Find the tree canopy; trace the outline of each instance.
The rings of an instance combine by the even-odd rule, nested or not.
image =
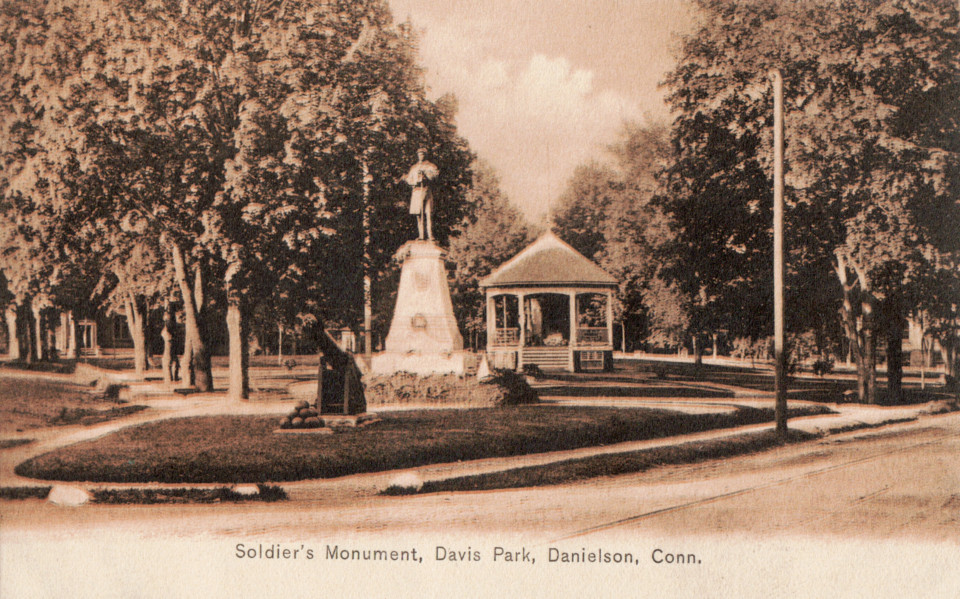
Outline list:
[[[955,104],[960,77],[957,5],[949,0],[914,2],[900,0],[775,2],[771,0],[697,1],[701,26],[683,39],[676,68],[667,76],[668,100],[676,115],[673,140],[679,156],[668,174],[668,190],[664,206],[677,224],[679,257],[673,276],[697,309],[692,326],[700,329],[726,322],[752,335],[768,329],[771,313],[763,290],[769,286],[772,135],[770,69],[779,69],[783,76],[786,102],[786,216],[789,252],[788,327],[804,326],[840,305],[848,339],[860,365],[861,396],[871,401],[879,304],[891,301],[932,271],[944,271],[954,278],[960,228],[958,126]]]
[[[355,272],[383,270],[412,225],[405,211],[406,188],[397,180],[415,160],[417,147],[426,147],[444,174],[437,193],[444,207],[435,225],[441,240],[462,217],[461,194],[469,183],[471,153],[455,130],[453,102],[428,100],[416,54],[416,40],[408,24],[395,25],[384,0],[150,1],[54,0],[5,3],[1,33],[4,42],[2,132],[4,235],[5,271],[14,291],[54,279],[38,268],[57,269],[63,256],[35,254],[82,243],[105,254],[107,264],[131,255],[145,258],[156,248],[170,268],[141,269],[132,277],[132,263],[116,269],[117,280],[174,277],[186,324],[187,343],[200,388],[210,388],[207,323],[216,314],[229,314],[231,354],[245,355],[245,318],[257,305],[267,303],[274,314],[308,313],[347,322],[358,309]],[[144,301],[155,295],[139,280],[124,291]],[[372,180],[374,202],[365,206],[360,189]],[[245,394],[244,384],[231,378],[231,392]],[[372,238],[371,252],[364,252],[364,235]]]

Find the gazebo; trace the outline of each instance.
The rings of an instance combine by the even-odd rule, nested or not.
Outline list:
[[[609,370],[612,366],[612,298],[619,284],[613,277],[560,239],[553,232],[547,232],[480,282],[486,298],[487,356],[491,367],[521,370],[526,364],[534,364],[542,369],[575,371],[590,370]]]

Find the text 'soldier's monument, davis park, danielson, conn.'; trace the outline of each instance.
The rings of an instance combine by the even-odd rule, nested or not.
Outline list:
[[[434,196],[431,186],[439,174],[438,168],[426,159],[426,151],[422,149],[418,151],[418,162],[411,169],[405,180],[412,188],[410,213],[417,216],[419,238],[402,245],[397,256],[403,260],[395,309],[385,344],[385,351],[374,356],[371,366],[374,372],[387,373],[404,371],[419,374],[444,373],[464,373],[467,356],[463,350],[463,341],[455,320],[444,260],[444,251],[433,241],[432,226],[432,215]]]

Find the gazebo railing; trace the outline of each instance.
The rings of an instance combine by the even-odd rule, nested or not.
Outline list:
[[[577,344],[581,346],[601,345],[605,345],[609,344],[608,328],[604,327],[578,327],[576,332]]]
[[[495,330],[494,341],[493,346],[515,346],[519,344],[520,332],[520,328],[496,328]]]

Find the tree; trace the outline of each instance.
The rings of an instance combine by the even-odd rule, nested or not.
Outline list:
[[[900,1],[778,3],[765,0],[698,1],[704,25],[683,40],[677,68],[668,76],[669,102],[678,113],[674,128],[679,157],[670,172],[670,194],[665,206],[679,224],[679,249],[687,254],[676,277],[687,294],[695,298],[699,285],[704,307],[739,306],[741,312],[764,314],[755,330],[766,329],[765,292],[769,251],[770,96],[766,75],[773,66],[783,71],[787,101],[787,206],[790,288],[799,280],[821,277],[829,267],[840,286],[832,303],[839,304],[847,337],[858,363],[858,390],[862,401],[875,402],[876,336],[884,327],[882,303],[899,304],[899,291],[918,284],[925,266],[957,251],[955,232],[960,224],[957,188],[957,120],[946,99],[958,95],[957,5],[944,0],[919,3]],[[824,295],[802,296],[793,291],[787,314],[808,315],[823,310]],[[787,324],[795,329],[808,324],[797,318]],[[728,308],[715,311],[736,323]]]
[[[607,152],[610,164],[594,162],[578,167],[551,214],[559,235],[581,253],[595,261],[620,282],[614,316],[622,321],[624,350],[629,339],[644,339],[653,334],[659,343],[670,337],[676,322],[666,316],[670,311],[655,311],[659,318],[651,318],[650,303],[663,299],[666,286],[655,282],[665,266],[659,251],[671,238],[669,223],[659,206],[653,202],[659,187],[658,175],[671,157],[668,128],[662,123],[643,125],[628,122]],[[655,327],[664,326],[664,335],[655,335]]]
[[[359,227],[348,226],[359,205],[358,165],[366,165],[379,175],[394,171],[422,144],[431,147],[445,164],[451,196],[448,223],[458,219],[456,194],[467,179],[469,154],[442,105],[426,101],[411,37],[393,27],[384,1],[332,2],[316,0],[165,3],[64,1],[45,3],[25,12],[10,11],[6,38],[13,47],[15,111],[4,114],[9,130],[26,141],[9,143],[7,155],[29,178],[4,196],[41,202],[56,220],[64,214],[107,230],[111,247],[122,248],[124,235],[135,233],[155,240],[172,266],[185,317],[187,349],[199,389],[212,388],[207,332],[212,306],[227,314],[231,353],[230,395],[246,397],[246,315],[264,299],[298,303],[306,293],[339,299],[336,292],[318,290],[313,281],[325,284],[354,265],[353,256],[336,248],[351,247]],[[391,204],[373,232],[373,246],[386,254],[392,250],[377,235],[397,236],[400,211]],[[30,186],[63,187],[53,202],[29,191]],[[20,34],[26,14],[33,34]],[[298,289],[302,292],[273,294],[275,288]],[[330,256],[352,259],[330,262]]]
[[[473,167],[474,179],[464,201],[470,207],[468,215],[453,231],[449,244],[448,260],[455,264],[452,285],[452,296],[455,314],[461,330],[466,334],[472,346],[477,347],[486,330],[484,296],[479,287],[480,280],[521,250],[532,240],[533,234],[523,216],[502,193],[495,173],[489,165],[479,161]]]
[[[66,189],[58,173],[70,171],[72,131],[58,131],[58,124],[47,107],[59,102],[57,91],[46,87],[51,69],[47,58],[64,52],[62,46],[46,37],[41,8],[27,2],[9,2],[0,7],[0,98],[3,108],[0,113],[0,265],[6,278],[12,306],[17,306],[15,318],[8,316],[18,332],[18,355],[28,361],[45,358],[42,310],[51,305],[51,293],[63,274],[54,241],[56,236],[57,210],[62,207]]]

